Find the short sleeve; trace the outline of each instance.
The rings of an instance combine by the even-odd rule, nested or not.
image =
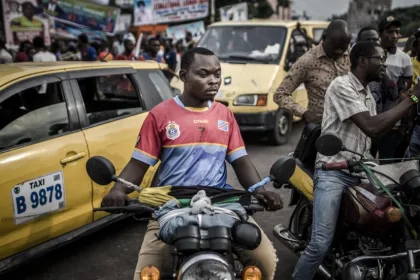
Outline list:
[[[232,112],[230,110],[229,115],[229,141],[227,149],[227,161],[230,163],[234,162],[235,160],[239,158],[247,155],[243,139],[242,138],[239,127],[234,117]]]
[[[363,103],[360,99],[356,91],[350,84],[346,84],[342,83],[340,79],[332,83],[328,89],[326,94],[330,99],[337,114],[341,122],[343,122],[353,116],[359,113],[364,112],[369,110]]]
[[[149,113],[144,122],[141,128],[132,156],[132,158],[153,166],[159,161],[160,154],[162,149],[162,142],[158,128],[156,120],[153,114]]]
[[[413,75],[413,67],[412,62],[410,58],[407,54],[404,53],[404,57],[403,72],[403,77],[406,78],[411,78]]]

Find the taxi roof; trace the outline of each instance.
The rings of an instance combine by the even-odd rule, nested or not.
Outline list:
[[[124,68],[131,67],[134,69],[162,69],[166,68],[166,64],[160,64],[154,61],[115,61],[103,62],[97,61],[99,62],[31,62],[19,63],[3,64],[0,68],[0,87],[5,84],[24,77],[27,76],[35,76],[43,74],[73,70],[103,69],[112,68]]]
[[[251,26],[255,25],[264,26],[273,26],[294,27],[298,22],[303,26],[308,26],[312,25],[317,26],[326,26],[330,23],[327,21],[306,21],[286,20],[264,19],[251,19],[253,20],[241,21],[222,21],[211,24],[209,27],[224,26],[242,26],[246,25]]]

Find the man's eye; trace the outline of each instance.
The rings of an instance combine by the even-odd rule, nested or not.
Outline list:
[[[208,75],[205,73],[200,73],[199,76],[202,77],[206,77]]]
[[[214,75],[218,78],[222,77],[221,76],[221,73],[217,73]]]

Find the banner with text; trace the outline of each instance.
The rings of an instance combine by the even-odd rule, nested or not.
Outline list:
[[[239,3],[241,4],[237,4],[223,7],[220,8],[220,17],[221,21],[244,21],[248,20],[248,7],[247,3]]]
[[[43,36],[46,45],[50,45],[50,36],[49,23],[47,19],[43,17],[43,10],[42,5],[38,5],[37,1],[17,0],[10,1],[6,0],[2,0],[3,14],[6,41],[9,46],[15,46],[26,40],[32,41],[35,36]]]
[[[134,25],[138,26],[142,25],[177,22],[206,18],[209,12],[209,0],[135,0],[134,17]]]
[[[106,32],[112,34],[114,31],[118,17],[120,12],[120,8],[105,6],[81,0],[42,0],[44,13],[56,21],[82,28],[87,28]]]
[[[191,32],[192,36],[193,36],[193,40],[198,41],[204,33],[205,31],[205,26],[203,21],[196,21],[198,22],[193,22],[191,23],[173,26],[168,27],[166,31],[168,37],[173,39],[174,43],[175,42],[181,39],[184,39],[187,31]]]

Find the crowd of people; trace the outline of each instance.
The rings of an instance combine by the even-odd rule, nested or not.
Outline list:
[[[196,45],[191,32],[185,32],[185,38],[175,42],[163,34],[159,34],[156,36],[144,36],[141,43],[139,51],[136,51],[137,39],[132,33],[123,34],[119,34],[110,41],[96,40],[91,42],[86,34],[80,34],[77,41],[70,41],[66,42],[61,40],[54,41],[51,45],[47,47],[43,37],[39,36],[35,37],[32,41],[22,41],[17,51],[13,51],[6,48],[6,42],[4,38],[0,38],[0,64],[16,62],[44,62],[67,61],[100,61],[123,60],[135,60],[139,61],[152,60],[159,62],[168,64],[169,69],[174,72],[179,70],[181,55]]]
[[[420,156],[420,112],[419,108],[420,88],[420,29],[411,36],[403,50],[396,47],[400,34],[401,22],[390,15],[376,26],[366,26],[359,31],[356,42],[350,48],[352,36],[349,31],[347,22],[340,20],[332,21],[324,34],[321,42],[298,59],[276,91],[273,100],[283,108],[290,109],[294,114],[303,118],[306,123],[315,124],[321,127],[321,134],[330,133],[337,135],[342,141],[346,148],[372,160],[379,159],[381,164],[397,162],[407,159]],[[341,152],[333,156],[325,156],[318,153],[312,165],[314,169],[314,183],[313,218],[311,239],[295,268],[292,279],[313,279],[333,240],[343,192],[347,188],[361,183],[361,177],[357,174],[335,170],[322,170],[322,164],[352,160],[354,155],[347,152]],[[309,101],[308,108],[302,107],[292,99],[292,94],[301,83],[306,86]],[[306,126],[304,133],[309,133],[307,128],[316,126]]]

